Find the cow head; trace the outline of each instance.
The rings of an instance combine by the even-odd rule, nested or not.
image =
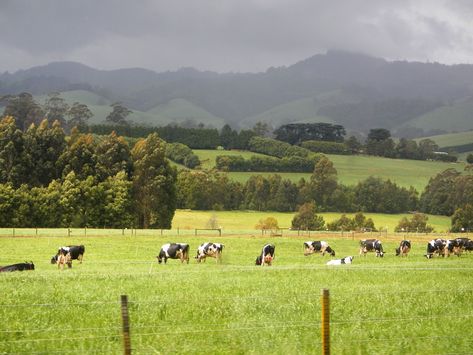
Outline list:
[[[256,258],[255,265],[261,265],[262,263],[262,256],[260,255]]]

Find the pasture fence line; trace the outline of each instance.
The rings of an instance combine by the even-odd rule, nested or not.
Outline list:
[[[207,231],[209,232],[201,235],[211,236],[210,231],[217,231],[220,237],[225,236],[246,236],[255,237],[259,235],[266,238],[289,237],[324,238],[361,239],[375,238],[398,241],[403,239],[422,240],[427,240],[439,238],[452,238],[460,236],[470,237],[472,233],[444,233],[388,232],[387,230],[375,231],[333,231],[323,230],[319,231],[284,228],[279,228],[276,233],[270,233],[268,236],[262,229],[230,229],[218,228],[214,229],[206,228],[192,227],[168,229],[138,229],[133,227],[113,229],[114,228],[91,228],[87,227],[81,228],[42,228],[34,227],[24,228],[13,227],[9,228],[0,228],[0,237],[65,237],[69,238],[108,237],[127,236],[131,237],[164,236],[197,236],[199,231]]]

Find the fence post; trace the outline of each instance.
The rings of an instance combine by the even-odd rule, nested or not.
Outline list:
[[[321,297],[322,311],[321,323],[322,347],[322,355],[330,355],[330,326],[329,303],[329,289],[322,289]]]
[[[121,295],[121,310],[123,329],[124,352],[125,355],[131,355],[131,349],[130,332],[129,323],[128,304],[127,295]]]

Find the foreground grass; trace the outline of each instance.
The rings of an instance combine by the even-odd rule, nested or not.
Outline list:
[[[320,327],[320,289],[329,288],[331,295],[331,330],[332,352],[338,354],[468,353],[473,342],[469,336],[473,322],[473,315],[466,306],[473,295],[472,281],[473,255],[428,260],[423,257],[427,236],[417,240],[409,257],[401,260],[392,254],[400,236],[385,237],[384,243],[387,254],[383,259],[372,256],[356,257],[354,264],[343,267],[329,267],[324,264],[330,258],[317,255],[303,257],[301,244],[307,237],[275,238],[263,237],[171,236],[70,237],[0,238],[0,265],[15,261],[34,260],[36,271],[0,274],[1,305],[0,310],[0,353],[54,353],[67,347],[67,353],[121,353],[122,347],[119,296],[127,293],[130,301],[131,341],[135,354],[166,353],[199,353],[203,352],[241,354],[267,353],[286,354],[321,352]],[[207,240],[225,242],[224,259],[219,265],[213,259],[198,265],[192,258],[188,266],[171,259],[166,265],[157,265],[155,256],[163,243],[173,241],[190,242],[193,257],[198,244]],[[83,265],[75,263],[72,269],[60,271],[48,261],[58,246],[82,242],[87,247]],[[276,258],[273,267],[257,267],[252,264],[262,245],[267,242],[276,244]],[[358,254],[358,241],[350,238],[328,238],[338,257]],[[445,334],[452,335],[447,343]]]

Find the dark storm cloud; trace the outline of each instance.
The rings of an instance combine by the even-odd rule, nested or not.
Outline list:
[[[220,71],[260,71],[272,66],[288,65],[312,55],[331,49],[341,49],[394,59],[427,60],[451,63],[469,61],[473,56],[473,33],[470,23],[473,5],[467,0],[440,1],[430,0],[345,0],[331,1],[309,0],[169,0],[165,1],[61,0],[5,0],[0,2],[0,31],[9,35],[0,37],[0,51],[5,53],[0,70],[14,70],[58,60],[71,60],[106,69],[141,66],[159,71],[172,70],[185,66],[193,66],[202,69]]]

